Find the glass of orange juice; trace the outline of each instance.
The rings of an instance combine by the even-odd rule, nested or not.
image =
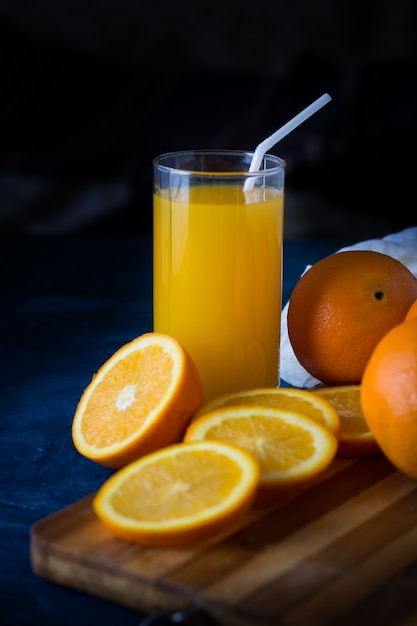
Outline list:
[[[154,244],[153,277],[154,331],[168,334],[177,338],[192,357],[201,376],[205,402],[224,393],[259,387],[274,387],[279,385],[280,320],[282,301],[282,258],[285,161],[267,153],[258,171],[248,172],[254,153],[234,150],[191,150],[164,154],[153,160],[154,176],[153,192]]]

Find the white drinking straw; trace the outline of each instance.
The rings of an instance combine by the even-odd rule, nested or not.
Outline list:
[[[298,126],[315,113],[332,99],[326,92],[319,98],[304,109],[288,122],[259,144],[255,150],[253,156],[249,169],[249,172],[257,171],[266,152]],[[253,188],[255,180],[255,177],[251,177],[245,181],[244,190],[246,191]]]

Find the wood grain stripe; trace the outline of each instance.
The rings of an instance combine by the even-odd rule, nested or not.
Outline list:
[[[286,609],[306,603],[312,594],[319,594],[337,579],[352,573],[354,578],[358,568],[362,568],[369,558],[383,550],[400,536],[417,526],[417,486],[413,485],[412,490],[399,499],[392,500],[391,505],[370,516],[359,518],[355,521],[358,525],[342,535],[335,542],[329,535],[329,544],[305,560],[299,560],[292,568],[273,580],[269,585],[255,593],[249,598],[245,598],[245,605],[251,613],[255,614],[260,611],[267,617],[277,617]],[[337,602],[337,611],[346,610],[346,602],[350,606],[354,600],[348,593],[344,598],[344,604]],[[378,499],[378,492],[373,496]],[[396,486],[391,484],[391,489]]]
[[[336,580],[308,599],[298,608],[280,619],[281,626],[303,626],[307,623],[312,626],[323,626],[330,623],[337,615],[341,614],[384,582],[407,565],[414,561],[417,551],[417,526],[406,532],[361,563],[361,567],[349,571],[344,575],[340,575]]]
[[[386,502],[380,492],[386,497],[390,491],[389,486],[383,482],[367,489],[367,480],[363,481],[361,491],[346,501],[346,492],[344,488],[345,476],[337,475],[340,481],[327,490],[328,498],[322,498],[320,493],[314,495],[314,490],[305,495],[298,501],[271,513],[276,539],[270,528],[256,529],[256,551],[252,551],[251,558],[244,562],[239,563],[239,567],[232,570],[229,575],[223,575],[206,588],[206,593],[224,601],[241,600],[250,593],[265,586],[301,561],[323,549],[331,542],[342,537],[365,519],[373,516],[379,507],[386,506]],[[389,472],[388,481],[393,480],[392,494],[398,498],[397,489],[411,490],[410,482],[398,474]],[[251,527],[248,532],[255,532]],[[356,490],[349,489],[354,494]]]

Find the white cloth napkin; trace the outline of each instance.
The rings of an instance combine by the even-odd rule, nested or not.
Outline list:
[[[417,227],[412,227],[393,234],[390,234],[380,239],[374,239],[361,242],[341,249],[336,252],[350,250],[372,250],[381,252],[391,256],[399,260],[413,272],[417,277]],[[281,338],[280,361],[280,377],[283,382],[295,387],[309,388],[320,382],[316,378],[312,377],[301,365],[298,361],[293,351],[288,335],[287,323],[288,301],[284,307],[281,316]],[[303,273],[312,266],[308,264]]]

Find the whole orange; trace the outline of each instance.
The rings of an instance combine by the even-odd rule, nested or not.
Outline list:
[[[413,479],[417,479],[417,316],[399,324],[389,331],[378,343],[366,366],[361,385],[361,403],[364,416],[375,439],[386,456],[397,468]]]
[[[412,318],[417,317],[417,301],[416,299],[409,309],[406,315],[405,319],[407,320]]]
[[[417,279],[405,265],[392,257],[376,251],[353,250],[333,254],[320,260],[301,276],[291,295],[288,310],[288,335],[297,359],[309,373],[323,383],[330,386],[360,383],[365,366],[378,341],[393,327],[403,321],[411,305],[417,298]]]

